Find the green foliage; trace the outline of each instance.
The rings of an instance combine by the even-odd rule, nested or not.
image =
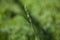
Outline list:
[[[60,0],[0,0],[0,40],[60,40],[60,31],[59,33],[60,27]]]

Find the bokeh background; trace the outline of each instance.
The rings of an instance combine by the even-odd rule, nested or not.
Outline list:
[[[0,0],[0,40],[60,40],[60,0]]]

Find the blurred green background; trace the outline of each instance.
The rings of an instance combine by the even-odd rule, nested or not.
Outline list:
[[[60,40],[60,0],[0,0],[0,40]]]

